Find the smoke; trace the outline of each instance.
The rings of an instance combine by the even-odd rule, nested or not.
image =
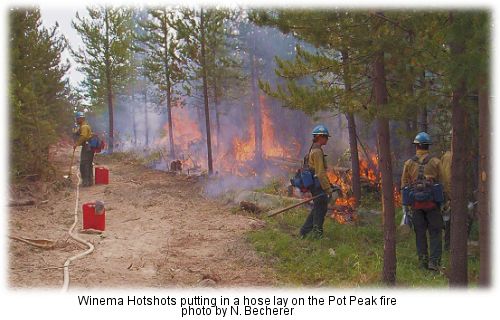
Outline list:
[[[238,93],[236,97],[226,97],[215,106],[211,97],[210,102],[210,118],[214,175],[206,180],[204,191],[208,196],[218,196],[239,190],[259,188],[276,179],[287,181],[300,165],[311,144],[311,131],[315,124],[321,123],[329,127],[332,137],[324,150],[331,162],[342,155],[348,147],[348,140],[345,116],[341,114],[336,116],[326,111],[315,116],[320,120],[315,120],[301,111],[283,107],[281,102],[266,96],[259,91],[256,100],[250,88],[230,88]],[[156,101],[152,93],[155,87],[149,85],[149,90],[145,92],[143,87],[131,88],[127,96],[119,96],[116,100],[114,116],[114,150],[121,152],[132,152],[149,159],[151,167],[158,170],[169,170],[173,160],[182,162],[183,173],[194,175],[201,175],[207,172],[207,150],[205,120],[203,101],[199,96],[195,97],[182,96],[171,106],[174,148],[174,154],[170,153],[168,122],[165,102]],[[294,47],[298,42],[293,38],[267,28],[256,28],[259,34],[256,53],[262,66],[266,66],[259,76],[272,83],[280,82],[274,73],[276,55],[289,59],[293,57]],[[95,132],[106,134],[108,127],[108,112],[90,114],[89,119]],[[250,66],[247,61],[243,67],[243,73],[250,74]]]

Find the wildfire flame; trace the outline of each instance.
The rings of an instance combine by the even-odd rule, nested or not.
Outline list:
[[[355,198],[351,196],[351,187],[352,175],[351,170],[342,174],[333,169],[327,171],[327,174],[330,181],[340,187],[344,196],[337,199],[332,212],[331,217],[335,219],[338,223],[343,224],[357,220],[357,216],[354,209],[356,204]],[[367,184],[376,190],[379,190],[381,185],[381,177],[378,171],[378,166],[379,162],[376,153],[369,156],[370,160],[360,159],[360,178],[361,182]],[[395,185],[393,192],[393,198],[396,206],[401,205],[401,196],[398,188]]]
[[[215,168],[219,174],[228,174],[240,176],[256,176],[258,163],[257,159],[273,160],[271,162],[280,162],[274,160],[292,160],[301,159],[302,144],[293,136],[285,136],[276,130],[276,126],[273,120],[273,111],[268,104],[265,96],[261,94],[259,98],[262,123],[262,155],[257,157],[255,117],[251,113],[245,126],[237,123],[226,124],[224,133],[231,132],[232,136],[219,138],[222,141],[217,141],[217,135],[214,134],[213,154]],[[175,107],[172,111],[173,137],[177,159],[170,160],[181,160],[184,169],[199,169],[206,164],[206,145],[203,127],[195,113],[187,108]],[[339,186],[343,195],[336,200],[331,216],[341,223],[346,223],[357,219],[355,211],[356,203],[351,191],[351,170],[328,169],[327,174],[331,182]],[[376,154],[371,154],[368,159],[360,159],[360,180],[377,190],[380,190],[380,174],[378,170],[378,158]],[[160,148],[169,150],[168,122],[163,129],[164,134],[156,143]],[[398,188],[394,188],[394,199],[397,204],[401,203],[401,198]],[[272,171],[264,170],[257,172],[265,177],[272,176]],[[285,171],[290,169],[284,166]]]

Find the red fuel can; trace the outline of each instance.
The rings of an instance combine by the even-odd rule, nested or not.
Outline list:
[[[83,215],[83,229],[92,229],[104,231],[105,229],[105,210],[103,205],[99,206],[96,212],[96,202],[90,203],[84,203],[82,207]]]
[[[95,167],[95,184],[108,184],[109,182],[109,171],[107,168],[103,167]]]

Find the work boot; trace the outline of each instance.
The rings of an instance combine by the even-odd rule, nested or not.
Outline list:
[[[440,267],[440,264],[438,260],[430,260],[428,264],[428,269],[434,271],[439,271]]]
[[[429,265],[428,259],[427,255],[423,255],[419,256],[419,267],[422,269],[428,269]]]

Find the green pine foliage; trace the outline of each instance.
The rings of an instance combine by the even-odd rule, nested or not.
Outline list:
[[[234,13],[228,10],[214,8],[203,10],[197,10],[189,8],[181,8],[182,19],[178,26],[178,37],[183,40],[185,45],[183,49],[186,57],[189,76],[187,89],[189,94],[194,94],[202,90],[201,80],[204,68],[208,74],[207,83],[208,87],[211,87],[215,81],[220,81],[224,76],[224,70],[228,67],[230,72],[234,72],[231,68],[235,61],[229,56],[228,45],[229,28],[227,28],[228,20],[234,17]],[[205,55],[203,58],[201,50],[202,35],[203,35],[205,44]],[[204,22],[203,34],[201,27],[200,18],[203,14]]]
[[[10,11],[10,75],[9,97],[11,124],[10,136],[11,150],[11,174],[14,179],[20,177],[30,175],[46,176],[51,170],[49,159],[49,147],[56,141],[58,136],[65,132],[71,124],[72,112],[71,92],[65,75],[70,65],[61,61],[61,55],[67,45],[64,37],[59,34],[57,25],[51,29],[47,29],[41,26],[41,19],[39,10],[34,8],[25,9],[14,9]]]
[[[86,8],[90,17],[81,17],[77,14],[72,24],[81,37],[84,47],[72,51],[75,60],[78,64],[78,70],[83,73],[85,77],[81,84],[83,96],[88,102],[89,107],[96,109],[101,109],[107,105],[107,79],[112,81],[111,90],[116,93],[122,91],[129,80],[130,71],[133,54],[132,47],[133,37],[132,18],[131,11],[125,8],[100,6]]]
[[[182,67],[187,63],[182,50],[180,40],[177,36],[177,30],[180,17],[177,10],[173,8],[152,8],[147,10],[147,15],[138,22],[142,32],[136,35],[137,43],[136,49],[144,54],[143,65],[144,73],[148,78],[158,89],[159,101],[162,102],[166,100],[167,90],[171,90],[173,102],[177,101],[182,92],[180,86],[186,79],[186,74]]]
[[[84,74],[85,78],[81,83],[82,93],[90,107],[102,111],[107,105],[108,117],[108,152],[112,153],[115,145],[114,140],[114,108],[116,95],[126,92],[128,84],[133,81],[134,54],[133,49],[134,29],[131,9],[119,7],[98,6],[86,8],[90,17],[80,17],[77,13],[76,20],[71,24],[81,36],[84,47],[72,51],[75,60],[78,64],[78,70]]]

